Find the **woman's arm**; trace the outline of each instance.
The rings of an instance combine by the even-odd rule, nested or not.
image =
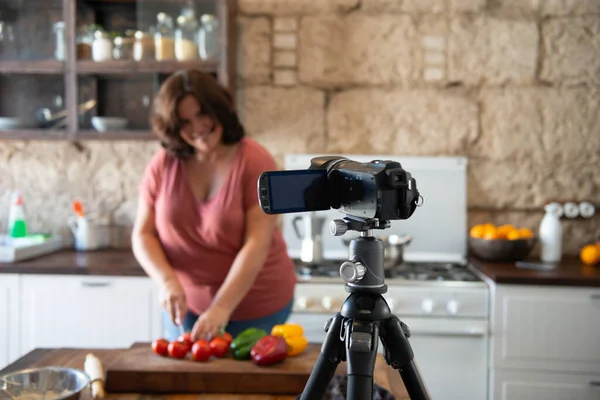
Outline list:
[[[165,309],[170,313],[172,318],[175,323],[179,324],[187,310],[187,306],[184,293],[174,272],[167,260],[157,236],[154,221],[154,213],[141,196],[138,201],[138,209],[131,237],[132,243],[132,249],[135,257],[145,271],[162,289],[161,300]]]

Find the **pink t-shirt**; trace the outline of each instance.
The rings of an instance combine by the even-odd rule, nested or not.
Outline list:
[[[244,243],[245,221],[245,211],[258,204],[257,181],[261,172],[278,169],[274,160],[262,145],[245,136],[241,141],[227,180],[214,197],[204,202],[196,200],[187,182],[182,161],[170,155],[163,148],[155,154],[146,169],[140,187],[140,193],[155,213],[155,223],[159,238],[168,261],[173,268],[185,291],[190,310],[198,314],[202,313],[210,304],[216,292],[226,277],[235,258]],[[293,262],[289,257],[281,231],[277,228],[265,263],[248,294],[240,303],[231,316],[231,320],[245,320],[263,317],[280,310],[292,300],[296,278]]]

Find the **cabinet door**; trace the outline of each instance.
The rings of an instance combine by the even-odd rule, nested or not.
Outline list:
[[[80,347],[103,348],[128,347],[136,341],[152,341],[160,331],[160,311],[153,283],[148,277],[103,277],[40,275],[23,275],[22,282],[21,352],[25,352],[42,347]]]
[[[493,337],[493,349],[492,362],[495,367],[508,368],[520,368],[561,371],[582,372],[595,372],[600,370],[600,289],[578,288],[549,288],[508,286],[510,287],[498,287],[495,299],[492,333]]]
[[[497,370],[492,374],[492,391],[491,400],[600,400],[600,373],[596,375],[552,373],[545,372],[511,371]]]
[[[19,308],[18,304],[19,298],[19,276],[10,274],[0,274],[0,369],[1,369],[18,358],[18,314]]]

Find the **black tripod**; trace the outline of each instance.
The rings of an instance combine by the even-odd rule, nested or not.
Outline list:
[[[384,250],[382,241],[372,236],[372,229],[384,229],[390,226],[390,222],[371,219],[365,220],[350,218],[331,221],[330,230],[334,236],[343,235],[348,229],[359,231],[361,236],[351,241],[349,247],[349,259],[340,266],[340,275],[346,282],[345,289],[350,293],[338,313],[328,321],[325,327],[326,337],[322,345],[320,354],[299,400],[321,400],[341,361],[347,361],[348,378],[347,383],[347,400],[365,400],[373,398],[373,377],[379,337],[384,347],[384,354],[387,364],[398,370],[411,399],[416,400],[429,400],[429,396],[422,382],[418,371],[413,361],[414,355],[408,340],[410,329],[392,313],[382,294],[388,291],[384,281],[383,255]]]

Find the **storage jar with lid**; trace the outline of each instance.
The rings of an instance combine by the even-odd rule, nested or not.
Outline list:
[[[214,60],[218,58],[219,54],[218,20],[214,15],[208,14],[204,14],[201,18],[201,26],[198,32],[199,55],[202,60]]]
[[[153,37],[150,33],[139,30],[135,32],[135,39],[133,51],[133,56],[136,61],[150,60],[155,58],[155,46]]]
[[[154,35],[155,43],[155,50],[156,60],[160,61],[167,60],[174,60],[175,58],[174,42],[173,23],[172,17],[165,13],[162,12],[157,14],[157,22],[156,31]]]
[[[133,57],[133,47],[134,41],[132,37],[119,36],[114,39],[113,58],[116,60],[131,60]]]
[[[181,61],[197,59],[199,55],[197,41],[198,25],[196,21],[191,17],[180,15],[177,19],[178,26],[175,32],[175,55],[177,60]]]
[[[101,62],[105,61],[112,60],[113,42],[108,32],[97,30],[94,34],[94,39],[92,45],[92,59],[97,62]]]

